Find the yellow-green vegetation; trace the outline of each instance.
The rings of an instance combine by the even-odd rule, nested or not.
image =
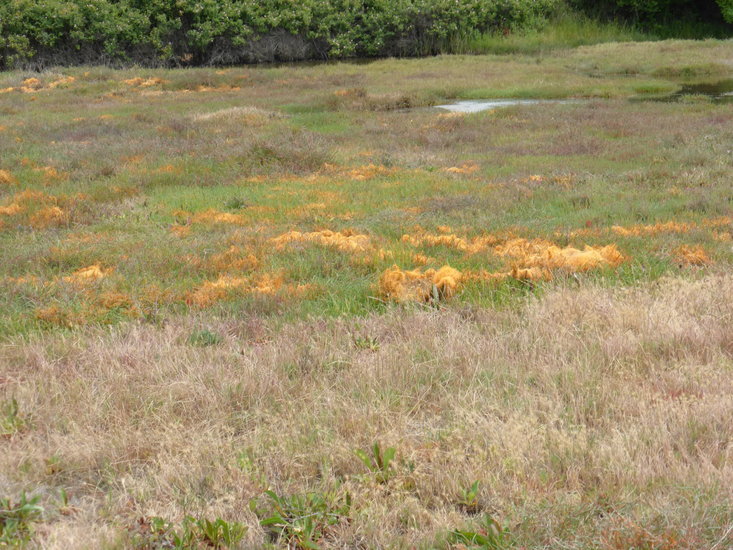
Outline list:
[[[656,101],[692,84],[733,79],[730,41],[606,43],[536,56],[458,56],[313,65],[176,70],[81,68],[0,73],[0,516],[0,538],[51,548],[289,547],[306,548],[726,548],[733,522],[731,458],[733,263],[733,104],[687,94],[674,101]],[[456,100],[493,98],[562,99],[465,115],[432,108]]]

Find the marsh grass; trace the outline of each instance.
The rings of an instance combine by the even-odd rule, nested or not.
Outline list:
[[[657,39],[654,34],[637,29],[621,22],[602,22],[576,14],[566,14],[554,18],[545,25],[535,28],[529,28],[507,33],[498,32],[485,34],[466,40],[455,46],[455,53],[488,54],[541,54],[563,49],[567,49],[603,43],[638,41],[649,41]],[[671,32],[669,36],[680,36]]]
[[[0,74],[0,131],[0,496],[15,504],[25,491],[49,512],[34,528],[31,543],[43,547],[131,547],[139,534],[148,545],[188,534],[232,537],[234,547],[295,542],[305,527],[320,547],[434,548],[491,539],[526,548],[701,548],[720,543],[731,520],[730,418],[732,218],[731,105],[694,101],[668,103],[628,100],[677,91],[683,79],[729,79],[729,41],[600,44],[535,54],[464,56],[284,67],[118,71],[92,67],[37,74],[40,90],[16,91],[31,74]],[[449,264],[455,288],[429,281],[429,299],[395,305],[378,285],[386,270],[422,277]],[[582,269],[555,267],[539,281],[521,277],[516,269],[550,262],[535,251],[557,254],[615,245],[623,260]],[[247,505],[253,497],[270,506],[265,490],[285,504],[328,511],[352,500],[338,521],[305,525],[296,513],[273,531]],[[455,116],[428,106],[471,97],[557,97],[577,100]],[[68,75],[77,80],[53,89],[46,85]]]

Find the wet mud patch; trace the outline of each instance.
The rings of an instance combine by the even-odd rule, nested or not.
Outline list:
[[[669,102],[669,103],[699,101],[709,101],[715,103],[733,103],[733,79],[720,80],[722,81],[688,84],[683,85],[680,89],[673,93],[661,96],[651,96],[643,98],[639,97],[633,99],[636,101],[646,101]]]

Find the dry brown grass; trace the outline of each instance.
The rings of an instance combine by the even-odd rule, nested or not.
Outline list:
[[[245,107],[234,107],[222,109],[206,113],[200,113],[192,116],[191,119],[196,122],[205,122],[214,120],[229,119],[233,119],[255,125],[260,124],[269,119],[283,118],[283,114],[276,111],[272,111],[250,106]]]
[[[461,489],[481,480],[480,506],[510,528],[518,548],[700,548],[713,546],[733,520],[733,423],[733,331],[733,275],[714,274],[697,281],[669,279],[637,289],[561,288],[514,311],[502,312],[478,308],[440,310],[398,309],[363,319],[313,320],[276,328],[256,318],[185,317],[161,327],[124,323],[112,329],[88,328],[69,334],[47,333],[12,341],[0,348],[0,391],[4,399],[16,398],[27,427],[0,442],[0,493],[17,495],[23,488],[42,494],[50,510],[57,490],[63,487],[71,496],[66,515],[51,514],[41,526],[37,545],[49,548],[128,546],[127,529],[141,516],[159,515],[177,521],[186,513],[243,521],[250,526],[246,547],[260,547],[265,538],[246,502],[269,487],[282,494],[334,489],[353,494],[352,523],[340,525],[322,545],[326,548],[409,548],[441,545],[440,533],[471,521],[457,500]],[[396,473],[386,485],[371,481],[353,451],[377,440],[398,450]],[[191,331],[203,325],[223,336],[222,344],[201,348],[186,343]],[[377,346],[358,346],[365,337]]]

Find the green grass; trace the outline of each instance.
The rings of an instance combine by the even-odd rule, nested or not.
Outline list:
[[[603,43],[656,40],[655,35],[635,28],[630,25],[614,21],[602,22],[577,14],[558,16],[539,28],[521,30],[507,34],[499,33],[484,34],[467,41],[459,47],[460,53],[487,54],[536,54],[547,53],[561,49],[567,49]]]
[[[543,55],[558,50],[565,50],[598,44],[628,42],[643,42],[676,39],[694,39],[698,40],[714,38],[721,39],[730,38],[732,30],[730,25],[703,22],[684,19],[648,24],[633,23],[620,20],[601,20],[586,16],[581,13],[566,10],[553,16],[550,20],[542,24],[519,29],[513,32],[501,31],[486,33],[456,42],[453,48],[453,53]]]
[[[0,206],[20,205],[21,212],[2,215],[0,244],[11,253],[0,268],[4,291],[0,330],[3,338],[40,330],[71,330],[87,324],[115,324],[132,318],[156,322],[189,309],[246,310],[294,320],[309,315],[364,315],[387,307],[377,285],[381,274],[395,264],[406,270],[422,266],[414,259],[421,254],[426,268],[447,265],[469,272],[506,270],[512,261],[486,252],[471,255],[450,246],[407,245],[402,235],[436,234],[443,225],[461,239],[501,233],[575,247],[617,244],[630,263],[588,276],[628,285],[678,270],[672,252],[683,244],[702,245],[719,264],[731,261],[729,245],[713,237],[727,228],[706,226],[707,221],[731,214],[725,148],[728,107],[701,102],[633,103],[626,99],[674,92],[683,78],[723,78],[731,72],[718,62],[728,42],[610,43],[538,56],[445,56],[428,59],[296,67],[169,71],[67,70],[77,80],[63,87],[27,94],[15,91],[0,96],[6,116],[0,136],[2,166],[11,178],[0,190]],[[539,42],[571,48],[592,35],[599,41],[634,38],[628,29],[598,26],[590,20],[560,19],[535,36]],[[520,106],[451,119],[426,106],[458,98],[502,98],[576,98],[570,103]],[[369,238],[369,251],[357,253],[322,244],[297,242],[275,248],[273,239],[292,230],[352,232]],[[497,306],[523,299],[523,284],[468,281],[456,301]],[[696,224],[690,232],[663,232],[651,238],[619,237],[610,227],[673,221]],[[97,265],[103,276],[75,283],[75,272]],[[163,79],[148,88],[123,83],[133,76]],[[262,293],[243,290],[242,285],[270,285],[275,279],[280,290]],[[26,74],[0,75],[0,87],[20,85]],[[223,276],[235,278],[234,289],[207,287]],[[51,72],[38,75],[45,87],[62,75]],[[448,167],[474,166],[469,173],[451,174]],[[203,84],[223,87],[212,91],[190,91]],[[46,218],[60,207],[61,218]]]

